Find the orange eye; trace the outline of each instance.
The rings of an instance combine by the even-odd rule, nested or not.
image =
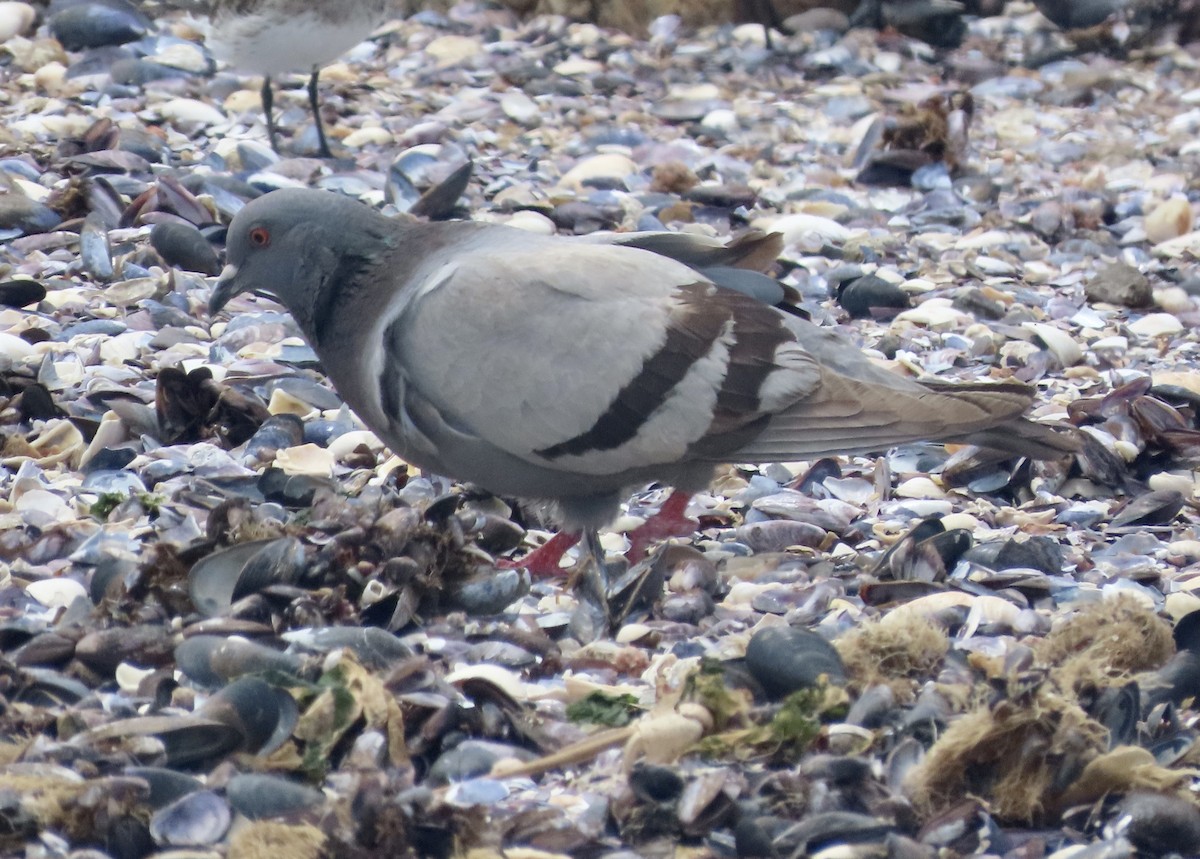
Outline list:
[[[253,246],[261,248],[267,247],[270,243],[270,232],[264,227],[259,226],[252,229],[249,233],[249,240]]]

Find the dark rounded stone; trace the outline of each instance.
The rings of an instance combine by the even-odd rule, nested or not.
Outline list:
[[[23,421],[38,420],[46,420],[64,415],[63,410],[59,407],[50,391],[44,386],[40,384],[34,384],[25,388],[20,395],[16,404]]]
[[[110,67],[110,77],[114,83],[139,87],[159,81],[188,77],[188,72],[143,58],[133,57],[128,57],[117,60]]]
[[[148,29],[146,19],[131,5],[114,0],[108,3],[91,2],[69,7],[54,15],[49,22],[51,34],[69,51],[124,44],[138,39],[145,35]]]
[[[529,587],[527,579],[517,570],[494,570],[489,567],[483,572],[447,588],[444,594],[446,605],[462,611],[473,617],[498,614],[526,593]]]
[[[879,310],[902,310],[911,307],[909,296],[897,286],[874,275],[867,275],[841,285],[837,293],[837,302],[854,318],[865,318],[877,315]]]
[[[769,627],[754,634],[747,647],[745,658],[746,665],[753,676],[773,698],[782,698],[795,692],[816,687],[824,674],[833,684],[844,684],[846,676],[840,657],[832,645],[819,635],[810,631],[788,627]]]
[[[804,522],[785,520],[769,520],[739,526],[734,532],[735,539],[747,545],[756,553],[781,552],[792,546],[818,547],[826,540],[826,532],[823,528]]]
[[[262,424],[246,444],[245,454],[250,457],[265,459],[272,458],[276,450],[297,446],[302,443],[304,436],[304,424],[298,416],[289,414],[272,415]]]
[[[226,797],[231,807],[251,820],[257,820],[290,814],[321,805],[325,802],[325,796],[321,791],[284,778],[262,774],[249,773],[233,776],[226,787]]]
[[[12,307],[24,307],[39,302],[45,298],[46,294],[45,286],[35,281],[29,280],[14,280],[0,283],[0,304]]]
[[[1126,822],[1124,834],[1142,855],[1152,856],[1179,855],[1196,855],[1200,850],[1200,810],[1186,800],[1166,795],[1147,793],[1135,793],[1127,797],[1121,806],[1121,816]]]
[[[635,766],[629,777],[630,787],[639,798],[654,803],[667,803],[675,801],[682,794],[684,787],[684,780],[675,769],[661,765],[640,764]]]
[[[1010,539],[1003,544],[996,555],[995,570],[1019,568],[1035,569],[1050,575],[1061,575],[1065,563],[1062,548],[1054,539],[1043,536],[1036,536],[1022,542]]]
[[[528,761],[534,757],[530,752],[515,746],[483,740],[468,739],[442,753],[430,768],[426,782],[431,788],[486,775],[497,761],[508,758],[515,758],[522,761]]]
[[[167,264],[171,266],[212,276],[218,275],[222,269],[215,250],[199,230],[190,224],[163,221],[155,225],[151,232],[150,240],[153,247]]]
[[[1085,295],[1090,302],[1099,302],[1134,308],[1149,307],[1153,302],[1153,290],[1149,279],[1134,266],[1119,262],[1109,264],[1099,269],[1085,284]]]
[[[1177,650],[1200,654],[1200,610],[1191,612],[1179,619],[1175,625],[1173,634]]]

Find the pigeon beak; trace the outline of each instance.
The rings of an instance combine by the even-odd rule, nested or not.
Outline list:
[[[238,280],[238,270],[236,266],[228,264],[223,269],[211,294],[208,307],[209,315],[214,316],[235,296],[244,290]]]

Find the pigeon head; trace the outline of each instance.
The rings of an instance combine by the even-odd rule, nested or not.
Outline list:
[[[286,189],[269,193],[248,203],[233,219],[227,233],[227,263],[209,299],[209,313],[216,314],[235,296],[244,292],[264,293],[282,302],[305,332],[311,332],[322,307],[327,307],[343,284],[350,282],[361,267],[376,262],[389,245],[396,224],[362,203],[337,194],[310,189]]]

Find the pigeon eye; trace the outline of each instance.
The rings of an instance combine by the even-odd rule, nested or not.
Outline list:
[[[267,247],[270,243],[270,232],[264,227],[255,227],[249,233],[249,240],[253,246],[261,248]]]

